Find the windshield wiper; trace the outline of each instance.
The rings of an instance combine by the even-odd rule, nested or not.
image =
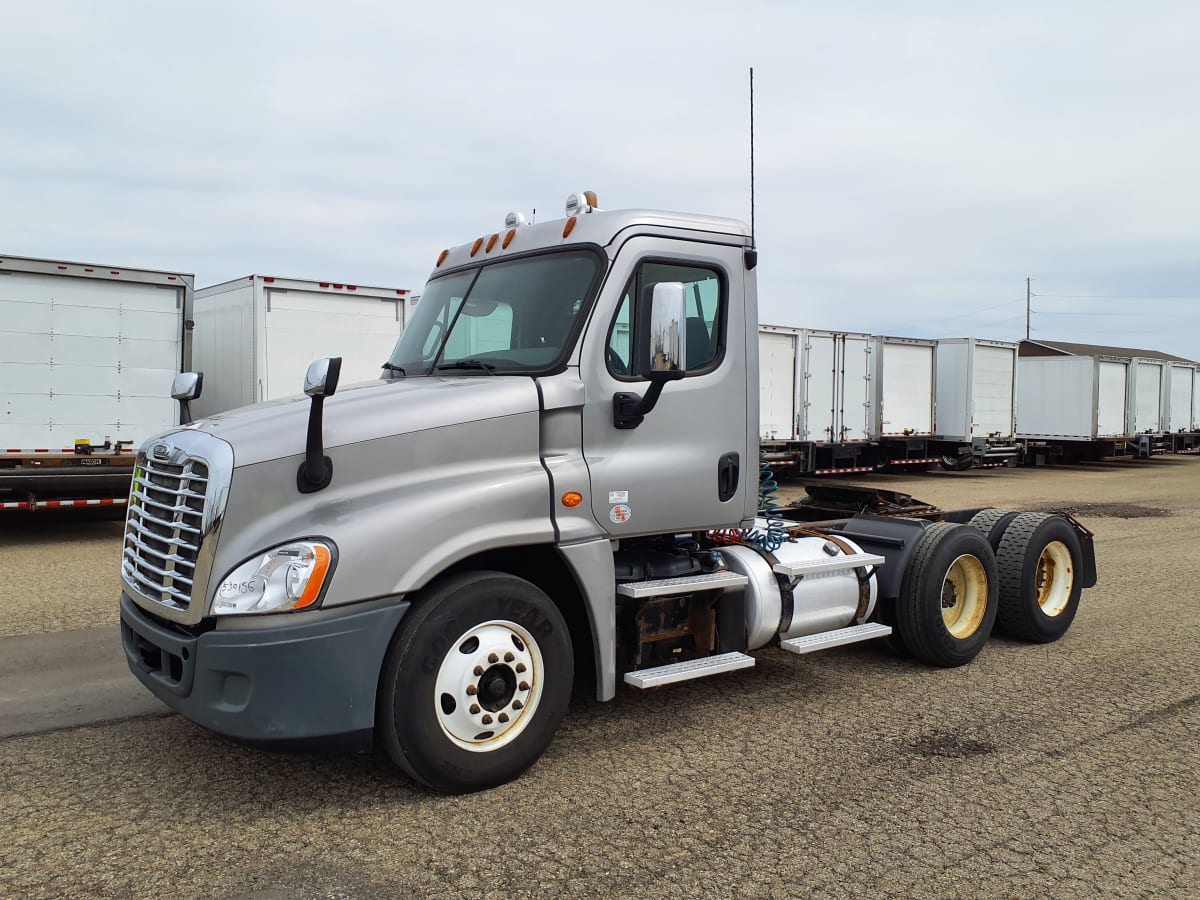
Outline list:
[[[404,368],[395,365],[389,362],[385,362],[381,366],[385,371],[396,372],[403,376],[407,376]]]
[[[468,358],[449,363],[439,364],[436,368],[439,370],[445,370],[482,369],[490,375],[494,375],[494,370],[496,366],[479,359],[473,358]]]

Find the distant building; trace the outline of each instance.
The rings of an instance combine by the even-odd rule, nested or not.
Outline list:
[[[1024,357],[1049,356],[1107,356],[1123,358],[1137,358],[1162,360],[1170,362],[1181,362],[1193,364],[1200,364],[1195,361],[1157,351],[1046,340],[1020,340],[1019,345],[1019,356]]]

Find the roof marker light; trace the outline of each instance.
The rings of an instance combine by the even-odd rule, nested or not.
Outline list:
[[[516,229],[515,227],[508,230],[502,242],[502,249],[507,249],[510,244],[515,237],[516,233]]]
[[[506,216],[504,222],[505,229],[515,229],[525,224],[526,220],[522,213],[515,211],[510,211]]]
[[[275,277],[271,276],[264,276],[262,280],[266,283],[275,283]]]
[[[470,256],[473,257],[476,255],[483,243],[484,239],[481,237],[476,239],[472,246],[472,248],[470,252]]]
[[[577,221],[576,217],[572,217],[567,219],[564,225],[562,235],[565,240],[572,232]]]
[[[589,190],[569,195],[566,201],[565,210],[567,218],[596,211],[598,202],[596,193]]]
[[[442,265],[449,253],[449,249],[444,249],[439,255],[436,262],[435,268],[439,267]]]
[[[485,253],[490,253],[499,239],[499,233],[495,233],[488,238],[485,250]]]

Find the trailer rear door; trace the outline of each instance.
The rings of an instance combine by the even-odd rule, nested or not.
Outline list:
[[[181,363],[183,289],[143,283],[13,272],[0,279],[0,448],[63,450],[82,438],[101,445],[106,439],[139,442],[177,421],[177,406],[170,396],[171,382]]]
[[[870,437],[870,389],[871,343],[869,335],[859,334],[844,335],[841,349],[842,363],[840,367],[841,398],[840,409],[840,440],[854,442],[867,441]]]
[[[1128,371],[1128,363],[1106,360],[1100,360],[1098,364],[1097,437],[1127,436],[1126,411]]]
[[[1014,418],[1014,371],[1016,352],[1014,347],[995,346],[976,343],[974,349],[974,368],[972,384],[973,436],[1012,437]]]
[[[1135,386],[1134,422],[1133,427],[1135,433],[1156,433],[1162,430],[1162,405],[1163,367],[1161,363],[1137,359],[1133,364],[1135,368],[1134,380]]]
[[[797,418],[796,411],[798,394],[796,387],[798,341],[799,335],[795,333],[767,331],[760,331],[758,337],[759,342],[760,398],[760,438],[767,440],[790,441],[796,439]]]
[[[882,374],[880,414],[880,436],[927,435],[933,432],[934,345],[897,343],[885,340],[881,342],[880,370]]]
[[[401,333],[403,324],[403,301],[345,294],[330,294],[290,288],[286,290],[267,289],[262,381],[263,399],[267,400],[300,393],[307,368],[312,361],[325,357],[342,357],[341,385],[379,378],[382,363],[388,359]]]
[[[1184,365],[1172,364],[1170,371],[1170,403],[1168,431],[1176,432],[1191,431],[1194,399],[1194,367]]]
[[[800,439],[821,443],[832,442],[835,438],[835,428],[837,421],[838,391],[836,335],[828,333],[806,332],[803,365],[803,406]]]

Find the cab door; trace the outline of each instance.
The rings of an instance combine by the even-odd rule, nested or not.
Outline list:
[[[626,241],[613,265],[581,347],[580,367],[586,393],[583,421],[583,447],[591,483],[592,510],[598,524],[614,537],[690,531],[737,525],[753,513],[757,495],[757,355],[747,342],[743,247],[639,237]],[[649,383],[638,375],[638,359],[649,355],[649,301],[655,283],[682,283],[685,291],[686,377],[666,383],[654,409],[634,428],[619,428],[614,422],[614,395],[623,392],[643,396]]]

